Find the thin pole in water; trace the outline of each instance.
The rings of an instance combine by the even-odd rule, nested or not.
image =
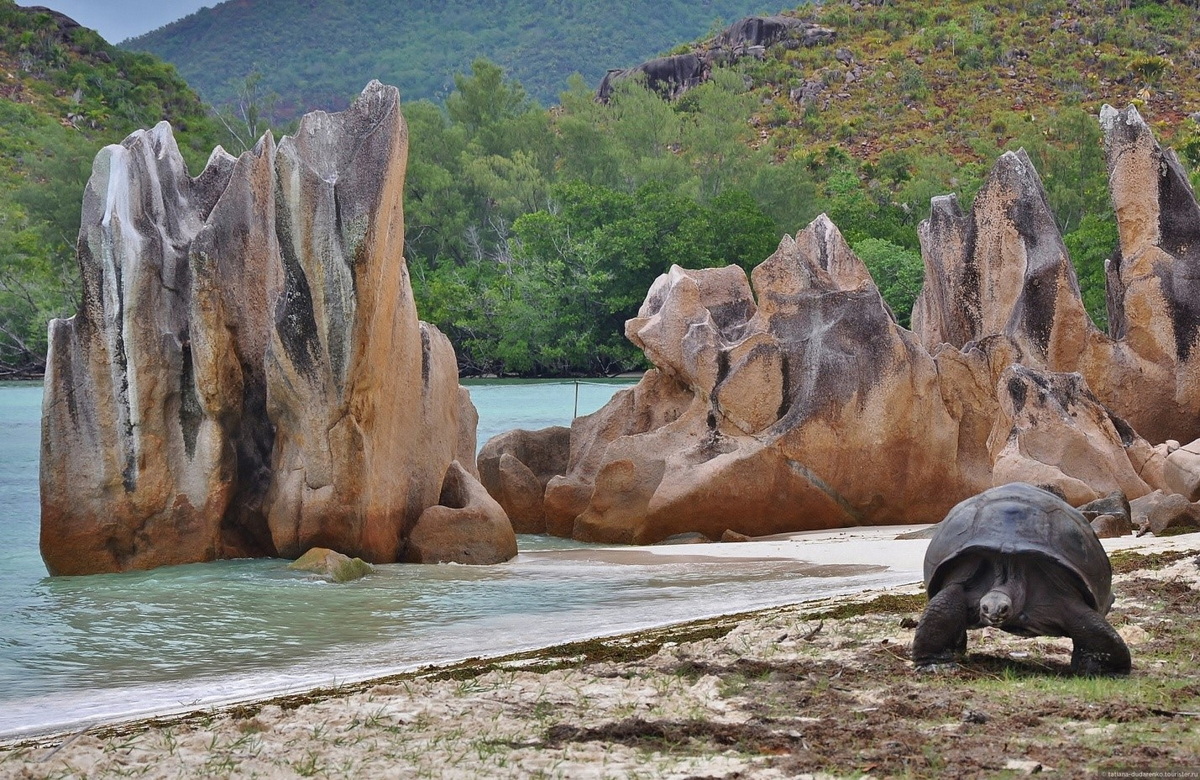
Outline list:
[[[577,418],[578,414],[579,385],[579,381],[577,379],[574,384],[575,384],[575,397],[574,406],[573,419]]]

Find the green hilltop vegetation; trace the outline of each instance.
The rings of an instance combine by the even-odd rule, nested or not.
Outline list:
[[[713,71],[713,79],[670,103],[636,82],[624,81],[606,105],[593,100],[592,86],[576,78],[550,114],[538,109],[497,66],[478,61],[442,108],[423,101],[406,106],[412,137],[408,197],[408,251],[420,312],[450,335],[467,373],[607,373],[640,365],[640,356],[622,336],[624,319],[634,316],[650,283],[674,263],[691,268],[737,263],[749,270],[768,256],[784,232],[794,233],[823,211],[831,216],[871,271],[901,324],[906,324],[923,275],[917,231],[934,195],[956,192],[966,208],[1001,152],[1025,147],[1038,168],[1079,276],[1086,307],[1098,326],[1105,329],[1104,262],[1118,245],[1098,118],[1100,105],[1136,103],[1164,143],[1175,146],[1188,166],[1200,163],[1200,137],[1190,113],[1200,108],[1200,54],[1192,48],[1200,12],[1192,4],[1170,0],[1033,0],[1014,5],[972,0],[932,4],[918,0],[833,0],[792,13],[837,31],[833,43],[809,47],[781,45]],[[676,52],[703,51],[711,42],[679,46]]]
[[[130,53],[109,45],[95,32],[77,25],[61,15],[18,7],[12,0],[0,0],[0,377],[37,373],[44,367],[47,319],[74,314],[80,290],[74,252],[79,225],[82,196],[95,154],[106,144],[117,142],[134,130],[167,119],[174,125],[183,153],[195,171],[200,169],[214,145],[224,140],[211,113],[171,66],[150,55]]]
[[[761,0],[487,0],[410,0],[406,2],[367,0],[228,0],[121,44],[127,48],[151,52],[176,65],[184,77],[208,100],[218,105],[236,100],[239,82],[251,73],[262,73],[264,90],[281,96],[275,109],[281,117],[294,117],[314,108],[341,109],[372,77],[400,88],[403,99],[444,99],[453,87],[453,74],[468,70],[474,58],[483,56],[499,64],[544,106],[554,102],[569,75],[579,71],[589,83],[597,83],[608,68],[632,66],[683,40],[693,39],[715,26],[761,10]]]
[[[1117,244],[1097,115],[1102,104],[1136,104],[1159,135],[1193,169],[1200,160],[1200,135],[1191,114],[1200,110],[1200,54],[1192,50],[1200,9],[1179,0],[1030,0],[1011,8],[985,0],[960,0],[939,4],[906,0],[833,0],[787,12],[837,31],[833,42],[806,48],[793,39],[713,70],[711,79],[670,102],[634,79],[621,81],[608,103],[595,100],[595,82],[572,76],[550,111],[540,107],[514,72],[483,58],[455,77],[445,101],[417,100],[404,104],[411,135],[406,198],[406,252],[420,315],[450,335],[466,374],[560,375],[610,373],[646,365],[622,333],[654,279],[674,264],[694,268],[737,264],[749,270],[771,254],[783,233],[795,233],[822,212],[829,214],[870,269],[901,324],[906,324],[923,275],[916,226],[928,213],[930,196],[954,192],[966,208],[995,160],[1004,150],[1025,148],[1039,169],[1095,322],[1106,327],[1102,266]],[[14,114],[0,125],[2,279],[25,273],[0,291],[0,323],[26,340],[28,355],[44,348],[45,317],[72,310],[76,287],[69,259],[88,162],[101,143],[166,117],[185,131],[183,144],[194,174],[220,133],[169,67],[151,57],[114,51],[85,30],[51,34],[47,23],[0,0],[5,25],[4,111]],[[258,126],[265,74],[243,81],[235,96],[243,125]],[[223,131],[237,152],[254,133]],[[678,45],[675,52],[704,51],[712,40]],[[230,115],[223,124],[245,132]]]

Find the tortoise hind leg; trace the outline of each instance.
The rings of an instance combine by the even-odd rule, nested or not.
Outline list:
[[[1072,671],[1078,674],[1093,675],[1125,675],[1131,671],[1131,657],[1127,646],[1121,637],[1101,615],[1082,603],[1072,609],[1065,623],[1066,634],[1072,638],[1074,646],[1071,663]]]
[[[966,630],[970,622],[966,595],[962,583],[952,583],[936,594],[929,602],[916,628],[912,651],[913,662],[919,668],[927,668],[940,664],[953,662],[956,656],[966,652]]]

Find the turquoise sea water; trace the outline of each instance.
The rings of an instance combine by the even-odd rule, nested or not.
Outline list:
[[[513,562],[493,567],[390,565],[357,582],[334,586],[288,570],[281,560],[240,560],[162,568],[151,572],[48,578],[38,551],[38,468],[41,386],[35,383],[0,383],[0,596],[0,740],[117,719],[187,709],[363,679],[434,663],[519,650],[904,581],[894,573],[835,578],[803,577],[802,566],[790,561],[691,562],[630,565],[565,559],[550,551],[584,545],[541,537],[520,537],[521,553]],[[493,382],[468,384],[480,413],[479,442],[510,428],[568,424],[576,410],[575,383]],[[591,413],[628,382],[579,385],[578,414]]]

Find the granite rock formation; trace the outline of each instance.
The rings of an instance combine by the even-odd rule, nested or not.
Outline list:
[[[438,503],[424,511],[409,534],[403,560],[415,563],[441,563],[490,564],[506,561],[518,555],[514,530],[503,508],[471,474],[456,460],[446,472]]]
[[[646,85],[665,99],[672,100],[709,79],[714,65],[729,65],[746,56],[763,58],[767,48],[777,45],[793,48],[802,46],[807,47],[831,43],[836,37],[836,31],[804,20],[785,16],[752,16],[739,20],[715,37],[689,52],[653,59],[630,68],[610,69],[603,78],[597,90],[597,99],[606,102],[610,99],[618,82],[631,78],[643,78]]]
[[[552,478],[566,471],[570,456],[570,429],[558,425],[538,431],[514,430],[491,438],[481,450],[477,459],[481,483],[499,503],[510,519],[516,532],[537,534],[546,533],[546,517],[544,503],[546,487]]]
[[[747,275],[737,267],[691,271],[676,267],[656,281],[626,333],[656,367],[636,386],[571,427],[568,467],[547,481],[541,508],[512,507],[513,513],[545,514],[547,531],[588,541],[650,543],[689,531],[720,539],[726,532],[749,535],[866,524],[938,521],[956,502],[993,486],[1018,480],[1046,486],[1077,506],[1117,493],[1131,500],[1166,487],[1165,473],[1178,485],[1190,484],[1182,469],[1190,453],[1167,439],[1196,439],[1200,416],[1193,352],[1200,322],[1191,235],[1200,229],[1200,208],[1172,152],[1159,148],[1137,111],[1105,109],[1102,115],[1122,247],[1109,266],[1109,305],[1115,327],[1111,336],[1094,328],[1080,300],[1078,282],[1037,173],[1024,151],[1001,156],[967,214],[952,196],[934,198],[931,216],[918,230],[927,272],[910,331],[898,326],[868,272],[827,217],[821,216]]]
[[[665,99],[674,99],[687,90],[698,85],[708,78],[711,64],[707,59],[693,53],[688,53],[652,59],[632,68],[609,70],[604,77],[598,89],[597,96],[600,101],[609,101],[617,82],[636,76],[643,78],[647,87],[654,90]]]
[[[78,315],[51,323],[42,437],[42,553],[51,574],[83,574],[243,556],[297,556],[313,547],[331,547],[376,563],[398,560],[421,513],[439,502],[446,473],[455,459],[473,463],[476,415],[467,392],[458,385],[454,350],[440,331],[418,321],[404,263],[402,198],[408,137],[396,90],[373,81],[346,113],[306,115],[295,135],[275,144],[269,134],[237,160],[218,148],[199,177],[190,178],[166,122],[99,152],[86,190],[78,251],[84,289]]]

